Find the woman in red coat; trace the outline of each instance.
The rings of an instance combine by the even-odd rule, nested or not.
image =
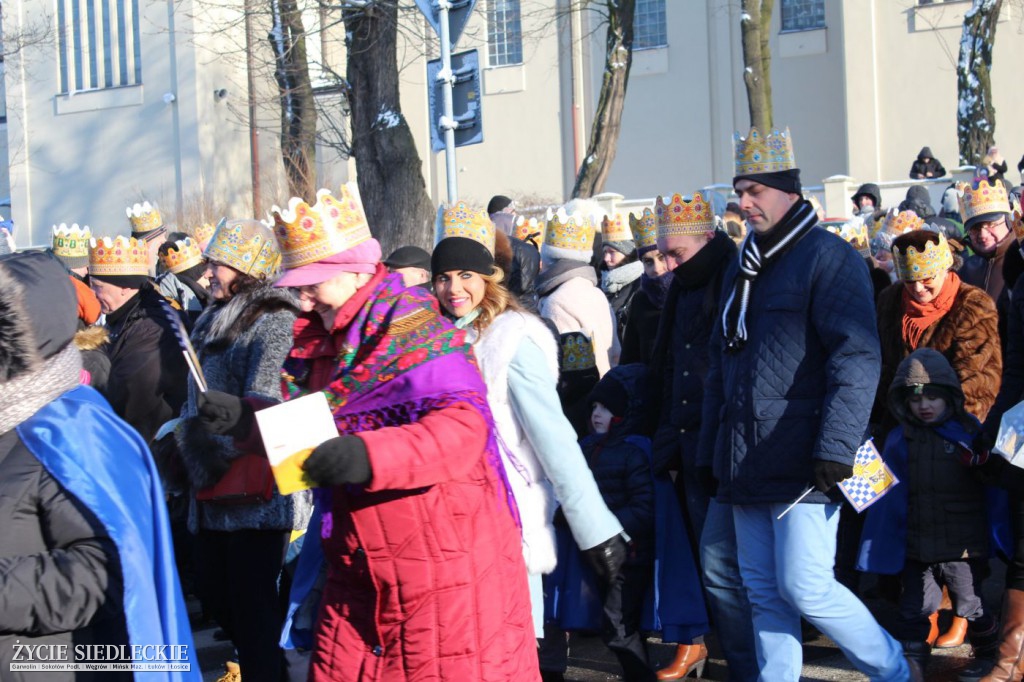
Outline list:
[[[381,262],[380,246],[370,235],[358,199],[344,186],[338,200],[322,189],[313,208],[293,197],[287,210],[274,213],[285,273],[277,285],[299,288],[302,311],[294,327],[294,343],[283,369],[284,391],[288,399],[324,390],[340,435],[318,446],[302,466],[316,487],[323,518],[321,537],[328,569],[314,641],[310,681],[345,680],[538,680],[539,674],[526,577],[514,507],[502,472],[484,386],[463,333],[440,316],[435,299],[423,288],[405,289],[400,275],[389,275]],[[238,420],[231,405],[220,405],[221,396],[209,396],[210,421],[238,422],[232,430],[243,435],[251,429],[251,405],[242,404]]]

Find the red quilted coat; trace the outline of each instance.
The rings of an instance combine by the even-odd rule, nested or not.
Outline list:
[[[489,416],[467,400],[428,411],[408,423],[367,430],[356,429],[335,411],[340,433],[358,431],[367,446],[373,479],[366,487],[339,486],[331,489],[331,515],[325,518],[323,546],[328,568],[309,679],[313,682],[348,680],[534,681],[540,679],[520,534],[505,498],[503,483],[488,460]],[[294,348],[285,368],[287,382],[296,369],[307,377],[304,391],[325,389],[334,408],[334,389],[344,390],[344,375],[358,377],[353,393],[383,381],[402,382],[402,374],[363,371],[358,350],[353,349],[352,324],[364,325],[361,338],[396,337],[402,364],[417,356],[416,343],[429,336],[428,353],[440,347],[429,329],[448,323],[423,312],[426,306],[436,314],[436,303],[426,303],[407,316],[396,298],[394,314],[387,299],[397,287],[380,273],[338,312],[333,331],[329,335],[317,319],[299,318]],[[453,363],[426,363],[428,385],[451,385]],[[365,306],[383,307],[388,314],[367,317],[358,313]],[[382,344],[377,342],[370,356],[380,359]],[[402,408],[387,406],[389,416]],[[403,292],[398,297],[429,295]]]

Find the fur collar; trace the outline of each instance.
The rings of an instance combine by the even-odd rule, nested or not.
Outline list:
[[[281,311],[289,311],[297,315],[298,307],[294,296],[289,289],[275,287],[269,284],[262,284],[256,288],[237,294],[227,301],[216,301],[206,308],[197,321],[192,337],[194,343],[201,344],[204,349],[211,352],[218,352],[224,350],[230,346],[263,315]]]

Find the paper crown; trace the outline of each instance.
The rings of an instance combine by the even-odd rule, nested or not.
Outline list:
[[[561,371],[580,371],[595,368],[596,363],[592,340],[582,332],[572,332],[560,335],[560,342],[562,354],[562,362]]]
[[[209,242],[216,230],[216,225],[209,223],[203,223],[193,229],[193,237],[198,244],[201,245]]]
[[[261,279],[266,279],[272,276],[277,270],[281,260],[281,256],[272,230],[261,222],[253,219],[242,219],[230,220],[222,219],[216,228],[204,253],[207,259],[226,265],[242,273]]]
[[[55,256],[64,261],[67,266],[73,268],[88,266],[89,250],[91,232],[88,226],[81,227],[77,224],[72,224],[69,228],[65,223],[52,227],[52,250]]]
[[[924,224],[924,219],[918,216],[914,211],[910,210],[899,211],[894,208],[889,210],[884,219],[883,230],[895,236],[901,235],[907,232],[923,228]]]
[[[783,131],[774,128],[767,136],[763,136],[756,128],[751,128],[747,138],[742,138],[738,132],[734,133],[735,176],[783,171],[797,168],[790,133],[788,127]]]
[[[678,194],[674,194],[667,203],[660,195],[656,200],[655,209],[657,217],[657,237],[662,238],[673,236],[697,236],[715,230],[714,214],[711,206],[700,192],[695,192],[691,198],[687,199]]]
[[[970,227],[969,223],[976,222],[978,218],[994,213],[1008,213],[1010,209],[1007,191],[1003,183],[997,181],[990,183],[986,178],[974,184],[964,183],[958,183],[957,188],[960,192],[959,206],[962,219],[965,227]]]
[[[544,239],[544,249],[552,256],[556,258],[573,258],[580,259],[583,255],[588,262],[592,254],[595,235],[595,227],[592,217],[576,213],[569,215],[561,208],[554,212],[549,209],[546,220],[546,227]]]
[[[840,237],[849,243],[863,256],[867,256],[871,255],[871,250],[867,225],[861,217],[856,217],[852,219],[844,222],[831,222],[822,224],[826,230]]]
[[[602,236],[603,242],[614,242],[633,241],[633,236],[627,224],[626,215],[621,213],[617,213],[613,216],[604,216],[602,224]]]
[[[908,246],[904,253],[896,244],[892,248],[896,272],[899,280],[904,281],[915,281],[933,278],[948,270],[953,264],[953,256],[945,236],[941,233],[930,233],[938,236],[938,244],[928,240],[923,252],[912,246]]]
[[[311,207],[300,197],[291,197],[287,209],[282,210],[275,205],[272,210],[273,229],[278,241],[282,259],[282,269],[289,270],[310,264],[352,248],[372,237],[355,184],[350,182],[343,185],[337,199],[326,189],[320,189],[317,193],[317,202]]]
[[[149,260],[148,249],[144,241],[131,237],[118,236],[113,239],[105,237],[98,240],[94,239],[90,240],[89,257],[89,274],[94,276],[113,275],[135,275],[148,276],[149,270]]]
[[[523,216],[519,216],[515,219],[513,236],[522,241],[532,241],[535,243],[542,241],[546,227],[535,218],[528,219]]]
[[[644,208],[642,213],[639,217],[632,213],[629,218],[632,235],[637,249],[642,249],[656,245],[658,221],[656,213],[649,208]]]
[[[203,254],[196,240],[190,237],[176,241],[161,250],[159,258],[164,267],[173,274],[178,274],[203,262]]]
[[[142,237],[151,232],[158,230],[163,227],[163,220],[157,206],[147,201],[141,203],[137,203],[125,210],[130,223],[133,237]]]
[[[484,245],[493,256],[495,248],[495,227],[485,210],[471,207],[464,202],[460,201],[450,207],[439,207],[436,228],[436,243],[447,237],[460,237],[469,239]]]

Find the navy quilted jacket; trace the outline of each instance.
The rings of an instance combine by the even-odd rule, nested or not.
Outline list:
[[[720,315],[711,339],[709,372],[705,387],[703,422],[697,464],[712,465],[719,484],[718,500],[735,504],[791,502],[812,482],[814,459],[851,463],[864,438],[880,371],[880,351],[869,271],[859,254],[840,238],[816,227],[775,261],[765,266],[753,284],[747,317],[748,341],[739,352],[724,354]],[[721,301],[725,302],[736,278],[738,261],[733,261],[724,275]],[[815,490],[804,501],[823,503],[830,499]]]

